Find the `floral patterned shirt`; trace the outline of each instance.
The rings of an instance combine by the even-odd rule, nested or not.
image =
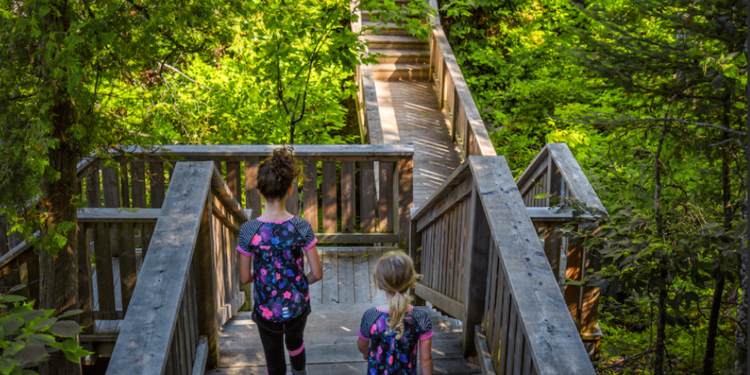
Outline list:
[[[243,224],[240,231],[238,251],[243,255],[253,257],[254,283],[254,315],[261,316],[268,321],[277,323],[291,320],[309,311],[309,291],[303,263],[303,252],[313,248],[317,241],[309,221],[296,217],[281,221],[263,221],[256,219]]]
[[[433,334],[430,318],[427,312],[411,307],[404,316],[404,332],[401,340],[396,340],[394,332],[388,333],[387,321],[389,317],[389,313],[376,308],[369,309],[364,313],[359,330],[359,337],[364,340],[369,341],[368,375],[410,375],[417,374],[417,352],[419,342],[430,339]]]

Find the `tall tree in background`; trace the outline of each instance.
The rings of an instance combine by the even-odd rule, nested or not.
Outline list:
[[[714,290],[709,318],[703,375],[713,374],[719,315],[726,279],[738,280],[735,269],[737,260],[731,244],[737,239],[728,234],[739,225],[738,212],[746,189],[741,168],[733,172],[744,152],[738,139],[745,136],[743,124],[747,114],[744,95],[747,83],[746,62],[742,49],[746,38],[746,10],[733,0],[721,0],[712,2],[641,0],[625,3],[614,3],[605,8],[592,6],[585,12],[597,22],[593,32],[577,31],[582,47],[574,56],[587,71],[596,73],[609,88],[623,89],[630,98],[630,110],[639,117],[603,115],[589,123],[621,132],[643,134],[653,148],[647,151],[653,161],[648,171],[652,173],[647,190],[653,193],[653,201],[647,209],[640,243],[648,246],[624,247],[623,256],[637,249],[638,255],[619,264],[623,272],[634,265],[648,271],[632,273],[637,278],[631,285],[639,291],[654,294],[658,313],[653,363],[654,374],[665,374],[666,326],[670,320],[668,303],[678,307],[687,297],[673,296],[675,279],[688,279],[702,286],[702,277],[696,269],[700,259],[708,259]],[[679,240],[692,230],[691,226],[682,227],[688,204],[697,201],[702,203],[715,202],[722,212],[711,219],[721,228],[710,232],[715,238],[702,245],[699,239],[687,247]],[[687,176],[678,177],[673,171],[680,169],[680,156],[688,154],[707,161],[705,172],[713,170],[717,178],[698,182]],[[646,277],[649,283],[636,286]]]
[[[141,125],[121,120],[128,107],[111,108],[120,99],[114,92],[122,94],[142,86],[141,74],[187,54],[203,50],[227,35],[226,20],[229,14],[240,11],[239,3],[230,1],[201,0],[176,2],[166,1],[130,1],[0,0],[0,156],[0,215],[10,217],[14,231],[21,232],[28,239],[37,242],[46,250],[40,254],[41,278],[41,308],[53,309],[58,313],[77,308],[77,232],[76,209],[80,199],[76,169],[77,162],[91,153],[115,145],[140,143],[139,133]],[[40,367],[41,374],[80,374],[80,365],[66,360],[59,351]],[[30,234],[37,231],[41,234],[37,239]]]

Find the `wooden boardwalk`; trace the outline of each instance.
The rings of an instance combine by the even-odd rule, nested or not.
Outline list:
[[[414,207],[420,207],[427,199],[450,175],[463,161],[459,147],[452,141],[449,121],[440,109],[433,81],[398,80],[400,81],[376,81],[377,96],[384,144],[414,145]]]
[[[311,287],[312,313],[308,319],[305,343],[309,374],[343,375],[366,373],[366,363],[356,348],[357,332],[363,312],[369,308],[383,303],[386,297],[381,290],[377,292],[372,282],[371,271],[381,254],[390,249],[366,248],[320,248],[324,271],[324,279]],[[266,375],[265,361],[256,325],[251,319],[250,312],[241,312],[221,328],[220,347],[220,368],[207,370],[205,374],[226,375]],[[444,316],[429,307],[420,307],[430,312],[435,334],[432,341],[435,374],[481,374],[478,362],[475,358],[465,360],[461,348],[462,323]]]

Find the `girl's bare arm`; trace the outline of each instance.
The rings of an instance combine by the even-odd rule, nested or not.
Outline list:
[[[252,282],[253,280],[252,261],[252,257],[240,253],[240,280],[242,284],[246,284]]]
[[[420,362],[422,370],[422,375],[433,375],[433,360],[431,350],[431,338],[419,342],[419,352]]]
[[[369,342],[360,338],[358,338],[357,346],[359,351],[362,353],[364,359],[367,360],[369,359],[369,352],[368,354],[369,348]]]
[[[322,267],[317,250],[317,247],[314,246],[306,252],[311,271],[307,275],[308,286],[322,279],[323,275],[323,271]]]

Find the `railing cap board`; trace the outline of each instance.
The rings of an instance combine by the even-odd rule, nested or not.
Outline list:
[[[27,250],[31,248],[31,242],[26,241],[22,241],[7,253],[0,257],[0,268],[2,268],[9,264],[12,260],[19,256]],[[40,236],[38,231],[33,234],[34,238]]]
[[[553,159],[557,165],[564,180],[573,196],[583,202],[590,207],[594,207],[603,212],[607,213],[606,209],[577,161],[566,143],[553,143],[546,146],[551,154]]]
[[[92,223],[96,222],[119,223],[131,222],[134,223],[152,223],[157,221],[161,210],[157,208],[142,208],[131,210],[132,209],[110,208],[82,208],[78,210],[77,217],[79,223]]]
[[[235,197],[222,177],[219,170],[214,167],[211,177],[211,186],[214,193],[219,199],[235,216],[239,221],[238,225],[250,220],[250,217]]]
[[[358,156],[366,157],[389,156],[413,156],[414,152],[413,146],[395,145],[294,145],[294,155],[300,157],[305,156],[309,157],[320,156],[334,157],[339,156]],[[279,145],[174,145],[160,147],[159,153],[170,153],[176,156],[196,158],[204,157],[213,159],[231,156],[237,158],[253,156],[267,157],[272,155],[274,150],[282,146]],[[138,146],[125,149],[128,153],[138,154],[145,151]]]
[[[191,264],[203,213],[208,197],[215,168],[213,161],[201,162],[180,162],[176,164],[173,178],[153,234],[148,254],[145,259],[126,315],[107,371],[107,375],[126,374],[138,374],[145,375],[162,374],[166,363],[188,274],[188,268]]]
[[[440,49],[447,68],[449,73],[453,79],[454,88],[458,94],[458,98],[463,105],[466,115],[467,120],[474,134],[478,148],[482,155],[487,156],[492,156],[497,155],[478,109],[463,75],[441,25],[434,25],[433,33]]]
[[[553,208],[545,207],[526,207],[526,210],[533,222],[570,222],[573,218],[573,210],[561,213],[558,207]],[[585,215],[580,215],[580,217],[593,218],[592,215],[587,214]]]
[[[434,205],[450,193],[465,180],[471,176],[471,171],[469,168],[469,164],[468,159],[457,167],[438,189],[436,189],[424,203],[419,207],[415,208],[412,212],[411,220],[416,222],[423,216],[430,212]]]
[[[502,257],[502,267],[506,275],[516,309],[527,339],[537,374],[596,374],[560,291],[519,191],[505,158],[501,156],[489,157],[470,156],[468,160],[477,190],[494,240]]]

